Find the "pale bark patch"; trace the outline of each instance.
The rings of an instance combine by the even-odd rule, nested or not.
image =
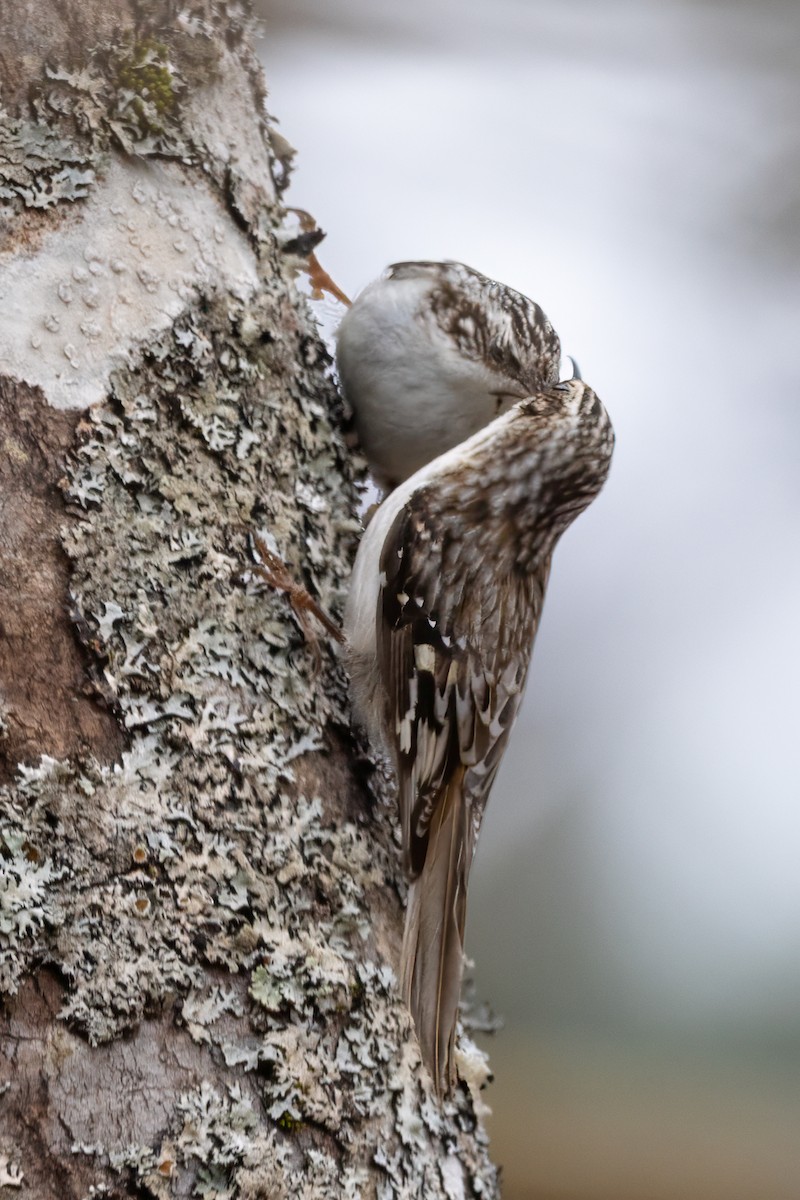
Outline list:
[[[111,371],[128,361],[141,344],[166,329],[200,292],[212,285],[246,300],[258,287],[257,260],[243,233],[234,224],[209,183],[195,173],[191,179],[174,163],[114,159],[83,204],[68,211],[63,223],[51,231],[32,252],[26,245],[0,257],[0,297],[4,310],[0,357],[0,372],[41,388],[49,404],[61,409],[82,409],[105,396]]]

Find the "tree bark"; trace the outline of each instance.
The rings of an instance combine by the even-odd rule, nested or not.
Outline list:
[[[350,728],[344,669],[326,640],[318,663],[284,595],[249,572],[248,530],[260,530],[294,576],[334,614],[340,613],[356,539],[360,458],[345,446],[329,357],[294,281],[314,236],[287,231],[281,197],[288,170],[287,148],[265,117],[263,81],[249,45],[249,11],[240,4],[16,0],[0,7],[0,220],[0,1038],[0,1194],[63,1199],[89,1197],[491,1197],[498,1191],[481,1123],[482,1055],[461,1039],[462,1086],[440,1110],[396,986],[403,896],[391,785]]]

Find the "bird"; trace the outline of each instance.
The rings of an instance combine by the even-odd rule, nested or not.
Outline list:
[[[396,262],[362,291],[343,316],[337,332],[336,362],[343,393],[353,412],[357,434],[375,482],[387,493],[436,456],[470,437],[515,402],[559,380],[560,340],[542,308],[524,295],[460,262]]]
[[[396,772],[403,860],[409,886],[400,969],[400,987],[414,1022],[422,1056],[441,1100],[455,1084],[454,1045],[462,971],[468,880],[485,806],[521,702],[556,541],[600,491],[608,474],[614,443],[613,429],[605,408],[587,383],[574,379],[540,386],[476,432],[425,464],[387,495],[366,527],[355,560],[344,618],[354,710],[374,741],[387,750]]]

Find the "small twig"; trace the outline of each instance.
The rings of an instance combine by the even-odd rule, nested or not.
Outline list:
[[[320,663],[319,638],[310,621],[310,616],[314,617],[335,640],[341,644],[345,643],[346,639],[340,627],[325,611],[303,585],[295,580],[283,560],[267,546],[265,541],[257,532],[251,532],[255,558],[259,559],[253,566],[254,573],[274,588],[286,593],[307,645],[312,649],[318,670]]]

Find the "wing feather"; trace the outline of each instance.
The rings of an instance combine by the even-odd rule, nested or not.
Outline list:
[[[377,644],[382,676],[387,683],[385,729],[395,731],[393,750],[397,771],[404,863],[412,881],[403,951],[403,989],[413,1014],[423,1054],[441,1091],[452,1074],[451,1058],[460,984],[468,877],[482,813],[518,709],[549,568],[549,558],[535,573],[515,576],[505,588],[477,557],[471,539],[455,540],[436,507],[436,493],[422,488],[399,511],[383,543],[377,622]]]
[[[548,559],[534,575],[520,575],[509,588],[499,588],[492,572],[479,572],[467,541],[458,543],[443,526],[434,504],[436,495],[424,490],[414,495],[398,514],[384,542],[381,564],[382,579],[377,614],[378,651],[383,678],[388,682],[386,728],[396,732],[394,750],[400,785],[400,804],[407,865],[424,858],[424,847],[414,847],[415,839],[426,835],[427,825],[413,809],[428,809],[428,794],[439,790],[458,767],[473,768],[490,757],[499,761],[519,705],[549,567]],[[468,772],[464,784],[473,804],[484,802],[487,788]]]

